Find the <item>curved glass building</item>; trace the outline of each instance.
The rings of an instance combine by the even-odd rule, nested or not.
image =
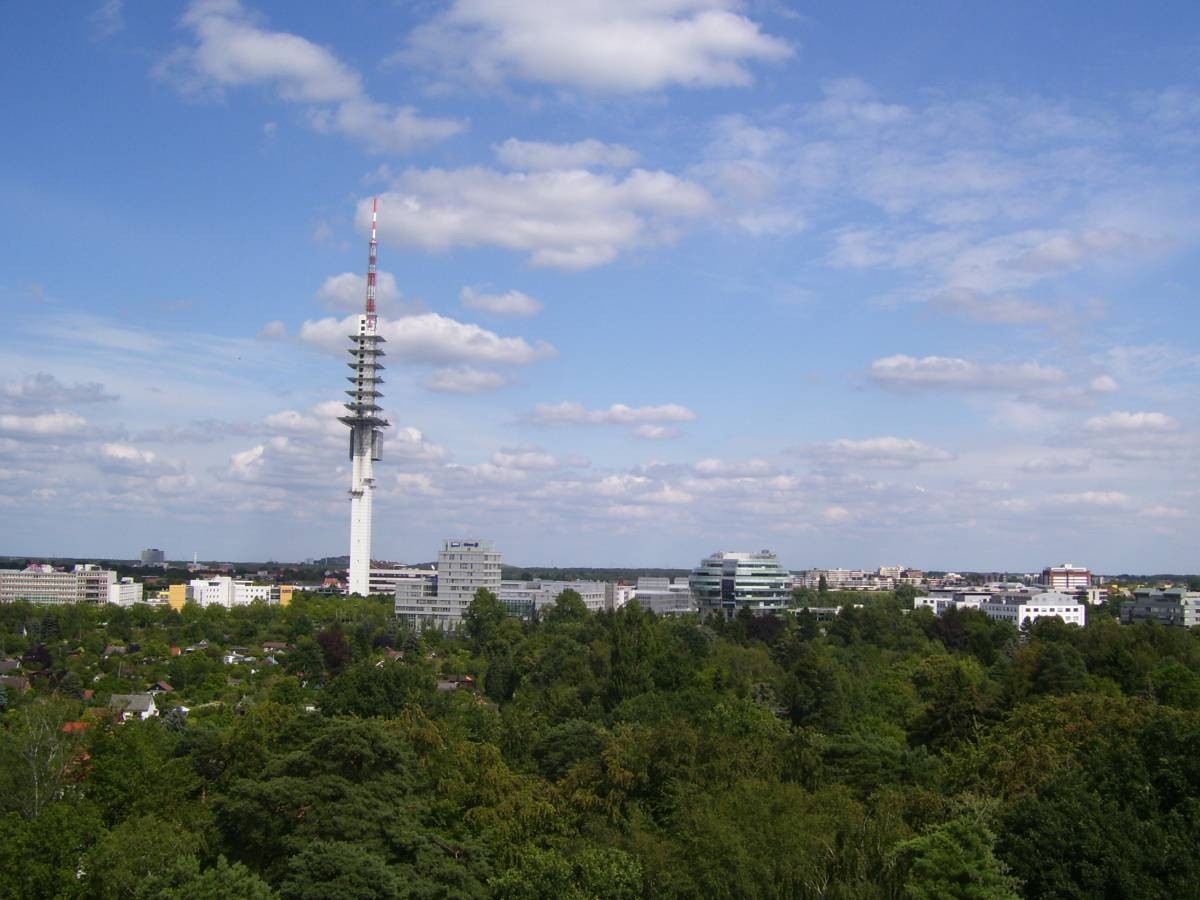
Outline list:
[[[756,553],[718,551],[702,561],[689,577],[689,585],[703,615],[718,611],[728,618],[733,616],[739,607],[746,606],[756,613],[778,610],[786,607],[791,591],[791,574],[780,563],[778,557],[767,549]]]

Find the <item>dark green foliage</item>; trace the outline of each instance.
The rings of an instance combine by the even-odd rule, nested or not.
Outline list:
[[[394,717],[410,704],[428,703],[432,699],[434,687],[433,680],[427,671],[417,665],[390,661],[365,662],[354,665],[332,681],[322,695],[322,710],[331,715],[367,717]]]
[[[99,610],[82,606],[47,611],[25,604],[0,605],[0,647],[28,660],[34,689],[0,708],[0,897],[277,897],[743,898],[979,898],[1189,897],[1200,878],[1200,633],[1155,626],[1123,627],[1101,615],[1083,629],[1042,621],[1022,632],[969,610],[936,617],[899,597],[807,593],[796,600],[846,607],[837,617],[796,611],[777,617],[660,618],[636,606],[594,615],[569,591],[536,622],[519,621],[491,594],[477,595],[460,634],[415,633],[391,618],[388,600],[299,596],[290,607]],[[161,718],[118,724],[106,712],[109,692],[139,692],[164,679],[175,691],[158,695]],[[235,646],[259,661],[227,666],[222,657]],[[130,648],[125,656],[100,656],[114,642]]]

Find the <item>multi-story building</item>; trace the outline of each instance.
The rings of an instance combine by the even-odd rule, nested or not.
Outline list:
[[[606,609],[615,610],[622,608],[634,597],[635,585],[619,582],[605,582],[605,593]]]
[[[1087,588],[1091,586],[1092,580],[1092,573],[1086,568],[1073,566],[1069,562],[1056,566],[1049,566],[1043,570],[1040,583],[1048,590],[1070,592],[1080,588]]]
[[[510,614],[526,618],[555,605],[558,596],[566,590],[573,590],[580,595],[589,612],[598,612],[607,608],[606,582],[570,581],[533,580],[529,581],[502,581],[496,595],[508,608]]]
[[[140,559],[141,565],[144,567],[156,566],[161,567],[165,566],[165,554],[163,550],[156,548],[150,548],[141,550]]]
[[[477,590],[484,588],[496,594],[500,588],[502,555],[490,541],[467,539],[446,539],[438,556],[435,595],[430,597],[423,588],[405,589],[406,599],[402,603],[398,596],[395,614],[417,628],[434,627],[453,630],[458,628]]]
[[[658,615],[683,615],[697,612],[698,608],[688,580],[682,577],[673,579],[665,577],[639,577],[631,599],[637,602],[641,607]]]
[[[1009,622],[1018,627],[1045,618],[1059,617],[1066,623],[1082,627],[1086,621],[1086,605],[1081,603],[1072,596],[1057,592],[1048,591],[1039,593],[1008,592],[993,596],[979,604],[979,609],[993,619]]]
[[[260,584],[243,580],[236,580],[228,576],[219,576],[211,579],[196,579],[189,582],[183,595],[184,602],[194,602],[203,607],[217,605],[229,608],[247,605],[255,601],[286,606],[290,604],[294,588],[290,585]],[[176,607],[181,592],[175,590],[168,595],[172,608]]]
[[[433,567],[426,568],[416,567],[396,566],[385,568],[370,568],[369,573],[369,591],[372,595],[377,594],[395,594],[399,584],[404,581],[410,581],[414,579],[428,581],[436,576],[437,572]]]
[[[1132,624],[1151,621],[1170,626],[1191,627],[1200,624],[1200,592],[1188,591],[1182,588],[1162,589],[1152,589],[1142,588],[1134,591],[1134,599],[1120,604],[1119,617],[1122,624]]]
[[[791,574],[781,565],[777,556],[768,549],[755,553],[718,551],[702,561],[689,577],[689,586],[702,614],[719,613],[730,619],[740,607],[747,607],[756,613],[784,610],[787,606],[791,590]]]
[[[117,582],[116,572],[102,569],[94,564],[76,564],[71,571],[59,570],[48,564],[33,564],[21,570],[0,570],[0,602],[11,602],[21,600],[42,604],[60,604],[81,603],[104,604],[109,600],[109,587]]]
[[[143,587],[141,583],[134,582],[132,578],[124,578],[108,585],[108,593],[107,602],[119,606],[130,606],[143,601]]]

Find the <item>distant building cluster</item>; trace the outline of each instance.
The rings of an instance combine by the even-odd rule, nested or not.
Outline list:
[[[129,579],[118,579],[117,573],[92,564],[78,564],[69,570],[59,569],[47,564],[34,564],[19,570],[0,570],[0,603],[19,601],[53,605],[77,603],[129,605],[142,600],[142,585]]]
[[[149,548],[141,550],[140,559],[141,566],[146,567],[165,567],[166,563],[165,554],[163,550],[155,548]]]
[[[810,569],[797,576],[796,585],[816,590],[823,586],[829,590],[876,591],[894,590],[899,584],[908,584],[918,586],[925,582],[924,571],[898,566],[882,566],[874,571],[841,568],[825,569]]]
[[[247,605],[257,601],[269,604],[287,606],[291,601],[294,590],[292,585],[261,584],[246,580],[237,580],[227,575],[204,579],[194,579],[186,584],[171,585],[167,592],[167,601],[173,610],[182,610],[186,603],[193,602],[202,607],[221,606],[228,608]]]

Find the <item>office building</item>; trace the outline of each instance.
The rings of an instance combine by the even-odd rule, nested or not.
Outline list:
[[[22,600],[42,604],[92,603],[97,605],[107,603],[109,598],[109,588],[117,582],[117,574],[93,564],[77,564],[70,571],[60,570],[46,564],[33,564],[21,570],[0,570],[0,602],[10,602]]]
[[[637,602],[639,606],[658,615],[683,615],[697,612],[698,608],[687,578],[647,577],[639,577],[631,599]]]
[[[450,630],[457,629],[477,590],[484,588],[494,593],[500,592],[502,555],[490,541],[470,539],[446,539],[438,556],[436,586],[436,595],[419,600],[397,601],[397,615],[417,628],[433,627]]]
[[[1058,617],[1068,624],[1083,626],[1086,621],[1086,605],[1081,603],[1074,597],[1063,593],[1047,591],[1038,593],[1008,592],[995,595],[980,603],[978,608],[991,618],[1009,622],[1018,628],[1044,618]]]
[[[702,614],[719,613],[730,619],[742,606],[757,614],[782,610],[787,607],[791,592],[792,576],[780,563],[778,557],[767,549],[756,553],[719,551],[704,559],[689,577],[689,587]]]
[[[1054,591],[1072,592],[1078,588],[1087,588],[1091,586],[1092,580],[1092,573],[1086,568],[1072,566],[1069,562],[1061,565],[1048,567],[1043,570],[1040,583],[1049,590]]]
[[[1188,591],[1182,588],[1162,589],[1143,589],[1134,590],[1134,599],[1120,604],[1119,617],[1122,624],[1134,624],[1151,621],[1168,626],[1191,627],[1200,624],[1200,592]]]
[[[155,548],[141,550],[140,559],[142,567],[165,567],[165,554],[163,550]]]
[[[535,613],[540,614],[555,604],[559,595],[566,590],[572,590],[578,593],[589,612],[598,612],[607,608],[606,582],[532,580],[534,581],[502,581],[496,595],[508,608],[510,614],[528,619]]]
[[[369,572],[369,591],[371,595],[382,594],[395,594],[398,586],[403,582],[415,579],[419,580],[428,581],[436,576],[436,569],[432,567],[427,568],[396,566],[385,568],[371,568]]]

